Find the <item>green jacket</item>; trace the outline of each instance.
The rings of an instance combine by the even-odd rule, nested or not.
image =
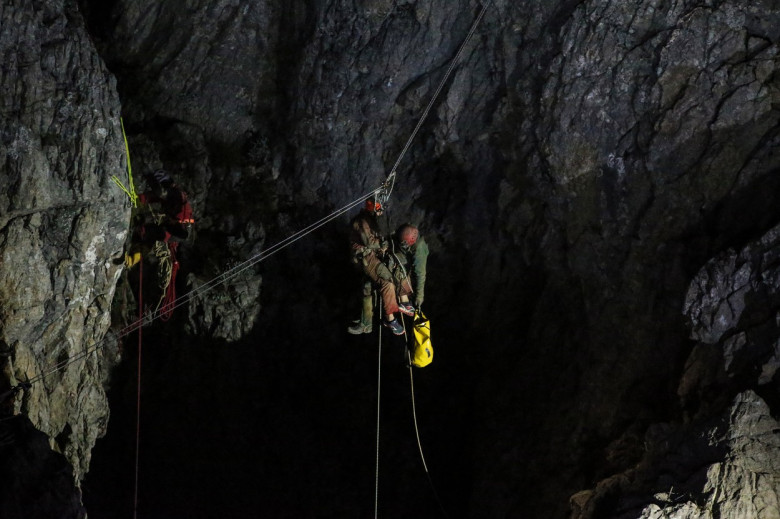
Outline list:
[[[407,274],[411,279],[412,287],[415,294],[415,299],[420,305],[424,298],[427,264],[427,260],[429,253],[429,249],[423,237],[419,236],[415,244],[408,248],[403,248],[394,239],[394,247],[396,256],[403,266]]]

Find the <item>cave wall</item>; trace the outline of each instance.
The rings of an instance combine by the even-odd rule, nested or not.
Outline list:
[[[762,508],[758,501],[723,498],[757,473],[772,472],[776,449],[772,320],[776,311],[768,262],[756,264],[750,294],[758,300],[736,319],[730,290],[741,291],[744,272],[734,268],[778,222],[778,102],[777,59],[780,10],[774,1],[646,1],[629,4],[611,1],[493,2],[400,166],[386,224],[389,230],[407,220],[419,224],[433,252],[426,307],[436,326],[439,362],[424,373],[422,406],[430,415],[423,433],[439,440],[431,460],[440,467],[449,502],[465,517],[647,517]],[[476,1],[294,1],[82,2],[22,2],[4,7],[3,18],[26,21],[3,38],[8,56],[21,53],[21,41],[53,39],[63,56],[81,56],[55,68],[61,80],[30,72],[59,63],[43,50],[15,69],[9,56],[2,81],[17,85],[3,133],[8,183],[3,268],[26,257],[55,288],[30,301],[53,301],[28,328],[52,334],[38,359],[57,358],[62,336],[100,338],[118,270],[109,261],[119,250],[127,228],[127,203],[102,171],[125,170],[117,122],[120,100],[136,172],[165,167],[186,187],[196,211],[195,237],[182,248],[182,290],[195,288],[338,207],[375,189],[393,165],[480,8]],[[262,266],[256,266],[180,310],[174,322],[150,335],[168,348],[155,359],[148,391],[158,419],[189,424],[217,437],[220,425],[190,424],[186,414],[208,404],[239,439],[226,454],[271,469],[282,464],[274,452],[285,427],[322,431],[347,422],[370,430],[371,381],[367,352],[356,363],[345,353],[367,345],[343,338],[356,284],[345,260],[345,217]],[[306,515],[322,495],[347,494],[355,503],[373,490],[341,428],[333,428],[320,450],[338,452],[324,463],[329,481],[299,497],[278,486],[246,504]],[[31,406],[43,394],[36,388],[16,407],[50,438],[61,438],[77,482],[87,469],[95,427],[70,440],[61,417],[48,425]],[[5,342],[15,354],[7,364],[9,385],[26,373],[24,338],[3,311]],[[70,315],[71,293],[89,293],[79,304],[91,323],[68,333],[56,316]],[[721,278],[724,294],[694,297],[705,264]],[[401,482],[391,486],[397,512],[426,500]],[[304,465],[318,456],[291,435],[283,444]],[[413,451],[392,453],[401,476],[417,462]],[[9,283],[4,295],[12,309],[25,290]],[[106,411],[78,407],[92,423],[103,424]],[[91,378],[81,386],[103,403],[103,389]],[[61,413],[70,406],[58,400],[43,403],[44,413]],[[334,500],[329,507],[349,515],[361,506]],[[29,234],[48,228],[37,257]],[[43,210],[23,193],[56,198]],[[79,286],[83,275],[97,276],[105,288]],[[718,327],[717,337],[701,330],[706,313]],[[269,481],[264,469],[249,469],[242,463],[256,483]],[[207,389],[217,386],[231,396],[231,407]],[[132,377],[120,372],[120,405]],[[344,407],[334,405],[357,388],[361,395]],[[731,248],[731,263],[706,263]],[[252,418],[236,426],[239,409],[252,409]],[[282,470],[281,481],[300,483],[302,476]],[[76,247],[87,260],[59,258]],[[258,380],[242,381],[242,369],[257,370]],[[75,202],[79,212],[52,218]],[[762,441],[770,446],[764,455],[752,451]],[[22,148],[36,160],[17,161]],[[764,510],[777,509],[769,491]],[[759,456],[767,465],[744,462]]]
[[[529,175],[544,205],[547,228],[538,248],[548,280],[533,308],[535,313],[524,342],[500,350],[497,362],[509,355],[519,360],[498,379],[512,381],[486,389],[528,396],[518,402],[498,402],[486,417],[491,441],[482,478],[485,504],[494,516],[508,508],[521,516],[528,499],[547,500],[549,510],[565,499],[548,479],[568,480],[562,486],[584,486],[635,464],[644,451],[644,433],[649,423],[674,419],[679,405],[676,394],[681,368],[691,347],[681,310],[690,279],[712,252],[763,232],[776,222],[777,81],[774,73],[777,58],[776,5],[763,3],[747,6],[737,2],[644,2],[637,6],[614,2],[561,3],[537,30],[526,30],[509,95],[518,113],[518,143],[510,148],[520,155],[522,175],[506,177],[506,192],[515,194],[502,221],[527,202]],[[520,228],[509,230],[517,244],[527,237]],[[507,452],[526,463],[501,463]],[[513,422],[529,424],[521,428],[505,427]],[[514,353],[516,347],[524,347],[525,354]]]
[[[110,326],[110,307],[121,268],[112,261],[120,255],[126,235],[130,204],[110,179],[113,174],[124,178],[125,165],[116,82],[96,52],[75,4],[68,2],[5,1],[0,9],[3,30],[0,39],[2,58],[2,170],[0,174],[0,347],[2,354],[2,391],[33,379],[33,387],[4,402],[2,475],[0,515],[4,517],[82,517],[76,483],[88,470],[91,450],[98,436],[104,434],[109,414],[103,383],[115,355],[109,348],[94,349]]]

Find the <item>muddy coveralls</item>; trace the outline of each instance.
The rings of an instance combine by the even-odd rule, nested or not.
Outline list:
[[[396,290],[391,272],[380,259],[387,247],[387,243],[382,237],[379,231],[376,216],[368,211],[362,210],[351,222],[350,238],[353,262],[359,266],[366,277],[363,286],[363,300],[361,318],[361,325],[369,329],[373,322],[372,285],[376,286],[383,302],[383,308],[386,315],[391,315],[398,312]]]

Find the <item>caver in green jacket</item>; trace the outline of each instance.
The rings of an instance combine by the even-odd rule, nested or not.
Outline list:
[[[393,238],[395,256],[401,264],[407,276],[411,278],[411,283],[414,293],[414,304],[418,309],[422,304],[424,299],[427,263],[429,253],[429,249],[423,237],[419,235],[417,228],[409,224],[405,224],[398,229]]]

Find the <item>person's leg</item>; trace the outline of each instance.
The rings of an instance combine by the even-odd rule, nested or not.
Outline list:
[[[384,312],[386,316],[391,316],[386,320],[392,320],[392,315],[398,311],[395,288],[390,270],[373,254],[366,257],[366,264],[365,271],[368,276],[378,287],[379,292],[383,302]]]
[[[365,269],[366,274],[377,284],[379,293],[382,300],[385,317],[382,324],[388,327],[397,335],[403,334],[404,330],[402,325],[396,321],[394,314],[399,311],[396,295],[395,286],[389,269],[374,255],[371,255],[366,258]]]
[[[354,334],[371,333],[373,326],[373,286],[370,279],[365,279],[362,291],[362,306],[360,319],[347,329],[349,333]]]
[[[379,292],[383,302],[384,312],[388,321],[393,321],[395,312],[398,312],[398,306],[394,284],[390,281],[380,278],[379,282]]]
[[[411,285],[408,280],[408,278],[404,278],[406,279],[401,280],[399,288],[399,297],[400,301],[398,306],[400,311],[404,314],[410,316],[414,316],[415,312],[415,308],[409,300],[409,296],[413,291]]]

